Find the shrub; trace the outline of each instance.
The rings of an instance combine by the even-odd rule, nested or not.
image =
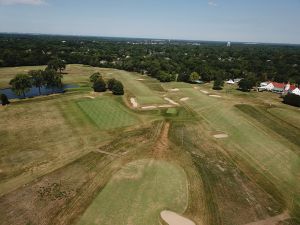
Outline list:
[[[300,107],[300,96],[298,95],[292,94],[290,93],[285,96],[284,97],[284,103],[287,104],[294,106]]]
[[[111,79],[109,79],[107,83],[107,86],[110,91],[112,91],[114,85],[117,80],[113,78]]]
[[[0,99],[1,103],[3,106],[6,105],[10,104],[10,103],[6,95],[4,94],[0,94]]]
[[[123,84],[119,81],[116,80],[113,86],[112,91],[114,95],[124,95],[124,91]]]
[[[94,82],[93,87],[94,91],[97,92],[105,92],[106,90],[106,84],[102,77],[100,77]]]
[[[224,87],[224,82],[221,78],[217,78],[214,82],[213,89],[216,90],[222,90],[223,85]]]

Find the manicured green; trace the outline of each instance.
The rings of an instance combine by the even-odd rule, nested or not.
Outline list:
[[[94,100],[82,100],[77,102],[78,105],[83,111],[91,120],[95,124],[101,129],[110,129],[129,126],[137,124],[138,122],[137,118],[127,109],[120,103],[112,98],[106,97],[98,98]]]
[[[79,225],[93,225],[132,224],[155,225],[159,224],[159,215],[161,211],[168,209],[179,213],[183,213],[187,206],[188,201],[187,182],[187,178],[184,170],[177,166],[164,161],[146,160],[139,160],[128,164],[115,174],[106,186],[95,199],[88,209],[86,210],[78,224]]]

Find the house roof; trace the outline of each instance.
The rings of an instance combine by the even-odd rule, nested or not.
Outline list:
[[[285,88],[285,84],[283,83],[272,82],[273,86],[276,88],[280,89],[284,89]]]
[[[296,89],[297,87],[294,85],[290,85],[290,89],[288,90],[292,91]]]

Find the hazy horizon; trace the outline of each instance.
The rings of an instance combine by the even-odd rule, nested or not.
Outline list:
[[[151,1],[137,0],[123,1],[119,0],[105,1],[88,0],[83,2],[77,0],[61,2],[57,0],[0,0],[0,33],[7,33],[61,35],[107,37],[141,38],[204,41],[220,41],[286,44],[300,44],[300,31],[297,27],[300,16],[298,12],[300,8],[300,1],[292,0],[285,2],[279,0],[270,2],[266,0],[259,1],[255,0],[250,2],[234,0],[227,1],[223,0],[191,0],[188,4],[180,0]]]

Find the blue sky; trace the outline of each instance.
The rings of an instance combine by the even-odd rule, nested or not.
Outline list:
[[[178,39],[207,40],[259,42],[294,43],[300,44],[300,0],[105,0],[0,0],[0,32],[40,33],[53,34],[89,35],[103,36],[136,37]]]

